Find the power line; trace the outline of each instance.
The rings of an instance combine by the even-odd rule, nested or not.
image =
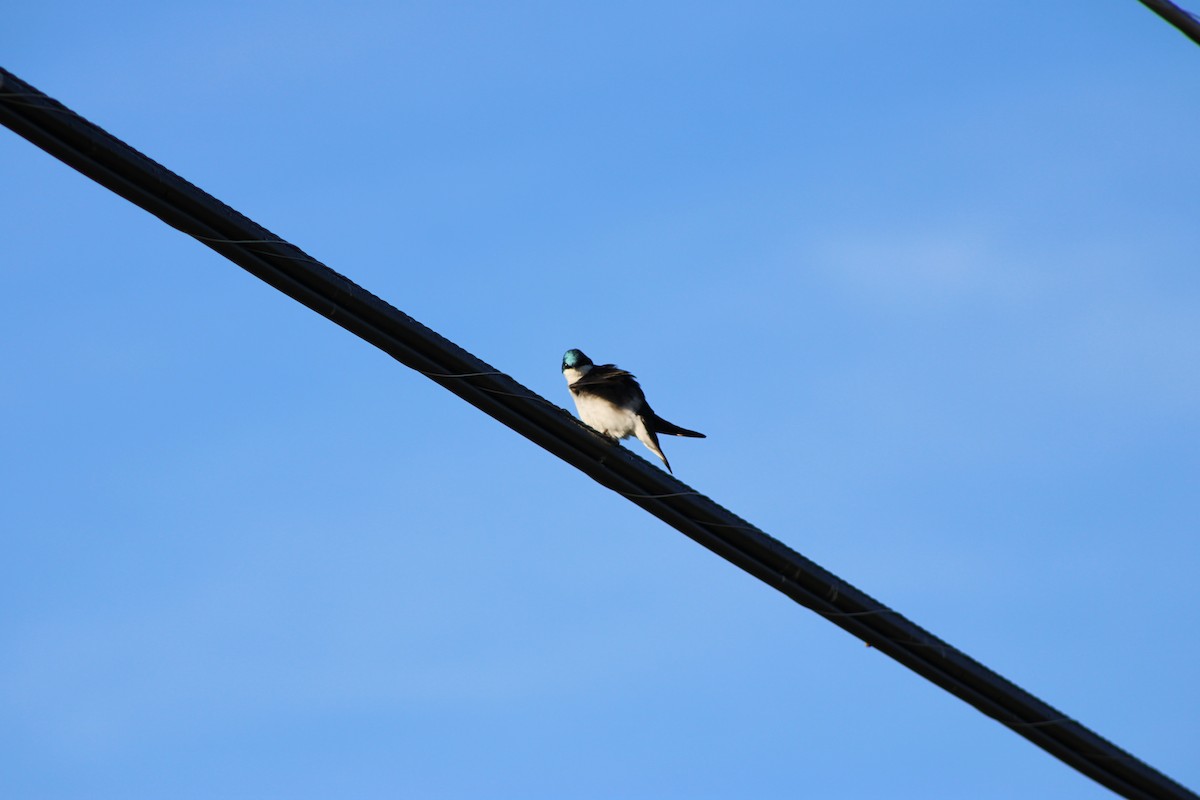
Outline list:
[[[1124,797],[1151,800],[1198,798],[1192,792],[717,504],[624,448],[615,447],[563,410],[301,251],[4,70],[0,68],[0,123],[89,177],[209,247],[276,288],[416,370],[709,549],[1020,734],[1065,763]]]
[[[1200,21],[1196,16],[1167,0],[1138,0],[1144,5],[1153,11],[1197,44],[1200,44]]]

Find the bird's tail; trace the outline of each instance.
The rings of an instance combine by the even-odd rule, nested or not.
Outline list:
[[[653,430],[657,433],[694,438],[706,438],[705,434],[680,427],[669,422],[660,417],[655,414],[653,421]]]

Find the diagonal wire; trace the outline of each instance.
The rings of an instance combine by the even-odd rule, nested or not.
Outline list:
[[[276,288],[429,378],[750,574],[842,628],[1021,735],[1080,772],[1126,798],[1200,800],[1197,795],[717,504],[624,448],[614,446],[563,410],[301,251],[4,70],[0,68],[0,122],[58,159],[199,241]]]
[[[1195,43],[1200,45],[1200,18],[1175,4],[1169,0],[1138,0],[1144,5],[1181,32]]]

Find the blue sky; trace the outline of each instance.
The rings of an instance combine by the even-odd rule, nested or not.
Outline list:
[[[634,371],[662,415],[710,438],[664,442],[678,477],[1187,786],[1200,789],[1200,689],[1195,679],[1200,621],[1200,203],[1197,199],[1200,50],[1133,0],[1059,3],[512,3],[35,3],[5,10],[3,66],[546,397],[570,404],[557,365],[568,346]],[[0,133],[0,283],[7,301],[3,318],[0,609],[0,792],[18,798],[746,797],[780,793],[847,797],[1104,798],[1112,795],[997,724],[747,576],[462,402],[3,129]]]

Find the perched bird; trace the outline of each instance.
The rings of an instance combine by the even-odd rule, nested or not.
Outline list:
[[[671,467],[660,447],[657,433],[706,439],[704,434],[679,427],[659,417],[649,405],[640,386],[632,374],[611,364],[597,365],[579,349],[569,349],[563,357],[562,370],[582,421],[600,433],[615,440],[635,436],[663,461],[670,473]]]

